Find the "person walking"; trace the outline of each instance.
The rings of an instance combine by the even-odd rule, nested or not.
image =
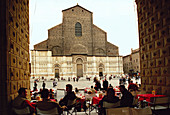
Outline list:
[[[44,80],[42,85],[43,89],[45,89],[46,84],[45,84]]]
[[[34,84],[34,91],[38,90],[37,89],[37,83],[35,79]]]
[[[106,91],[108,87],[108,82],[105,77],[105,80],[103,82],[103,89]]]

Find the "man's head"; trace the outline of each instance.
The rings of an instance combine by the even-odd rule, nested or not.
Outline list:
[[[66,90],[67,92],[71,92],[72,90],[72,85],[71,84],[67,84],[66,86]]]
[[[49,97],[49,93],[48,89],[43,89],[41,93],[41,97],[43,98],[47,98],[46,99]]]
[[[119,86],[120,92],[124,92],[122,91],[126,90],[125,86],[123,85],[121,85]]]
[[[23,97],[26,98],[27,94],[27,90],[26,89],[28,88],[24,88],[22,87],[18,90],[18,94]]]

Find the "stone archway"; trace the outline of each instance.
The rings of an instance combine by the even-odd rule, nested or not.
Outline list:
[[[83,77],[83,60],[80,58],[79,57],[76,61],[77,67],[77,77]]]
[[[59,69],[55,69],[55,78],[60,78],[59,73]]]
[[[103,76],[103,72],[104,66],[101,62],[99,65],[99,76],[102,77]]]
[[[99,68],[99,75],[100,77],[103,76],[103,68]]]
[[[60,77],[60,73],[59,75],[60,71],[60,65],[59,64],[55,64],[55,78],[59,79]]]

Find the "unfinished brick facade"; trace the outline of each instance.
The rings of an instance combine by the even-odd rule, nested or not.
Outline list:
[[[61,55],[83,54],[97,56],[119,56],[118,47],[112,44],[107,41],[107,33],[95,25],[93,23],[93,13],[82,7],[78,5],[75,6],[62,11],[63,13],[63,20],[62,24],[60,24],[48,30],[48,39],[34,46],[34,50],[48,50],[52,51],[52,55],[54,56]],[[77,22],[81,24],[81,28],[82,34],[81,36],[77,36],[75,35],[76,31],[75,26]]]
[[[56,77],[55,74],[59,77],[73,77],[93,76],[98,75],[102,72],[102,75],[115,75],[122,74],[123,72],[122,58],[119,54],[118,47],[107,41],[107,33],[95,25],[93,23],[93,13],[82,7],[77,5],[70,8],[63,10],[63,19],[62,23],[48,30],[48,39],[39,43],[34,46],[34,50],[31,51],[32,65],[32,72],[31,76],[41,78],[41,77],[52,78]]]

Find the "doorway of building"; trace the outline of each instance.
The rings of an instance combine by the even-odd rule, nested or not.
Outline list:
[[[103,76],[103,68],[99,68],[99,75],[100,77]]]
[[[77,64],[77,77],[83,77],[83,65],[81,64]]]
[[[55,78],[59,78],[59,69],[55,69]]]

